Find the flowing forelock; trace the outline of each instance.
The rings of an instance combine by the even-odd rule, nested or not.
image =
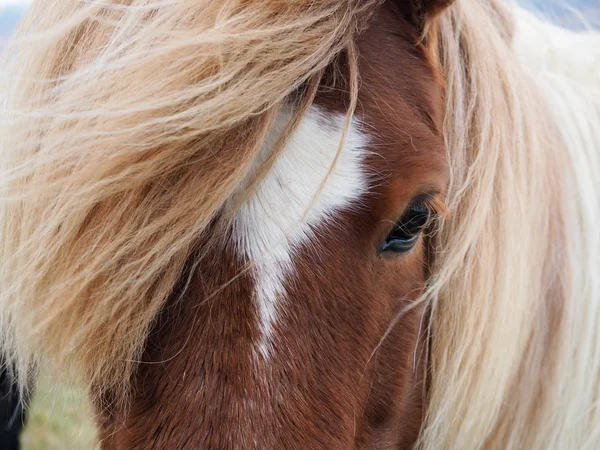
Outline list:
[[[5,354],[24,386],[30,371],[40,364],[82,379],[97,393],[109,388],[125,394],[153,321],[180,279],[184,266],[201,242],[207,251],[214,240],[222,238],[229,218],[223,211],[224,204],[248,174],[280,110],[291,105],[300,116],[311,103],[323,70],[342,52],[354,64],[354,37],[366,24],[378,1],[272,1],[250,2],[235,0],[186,2],[137,0],[98,2],[59,1],[33,3],[18,36],[6,52],[3,68],[2,160],[0,226],[1,255],[0,290],[1,328]],[[299,121],[292,116],[287,136]]]

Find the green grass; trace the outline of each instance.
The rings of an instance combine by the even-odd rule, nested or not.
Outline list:
[[[98,449],[93,413],[82,390],[56,387],[53,383],[46,380],[40,380],[34,394],[29,417],[24,431],[21,440],[23,450],[94,450]]]

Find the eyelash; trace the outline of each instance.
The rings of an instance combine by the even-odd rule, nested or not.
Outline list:
[[[403,254],[409,252],[415,246],[424,230],[430,226],[432,219],[438,215],[438,206],[432,195],[424,195],[414,199],[406,209],[399,221],[395,224],[394,228],[388,235],[380,247],[378,253],[388,253]]]

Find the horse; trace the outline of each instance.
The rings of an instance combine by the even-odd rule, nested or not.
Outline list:
[[[500,0],[219,0],[113,0],[97,1],[35,1],[3,60],[0,201],[0,328],[7,367],[23,392],[40,369],[86,386],[97,413],[101,449],[591,449],[600,446],[600,241],[597,229],[600,216],[600,37],[596,31],[566,31]]]

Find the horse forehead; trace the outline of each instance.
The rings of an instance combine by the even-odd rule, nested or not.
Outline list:
[[[351,121],[341,148],[346,120],[339,103],[321,94],[318,105],[312,106],[252,195],[241,207],[234,221],[234,240],[238,255],[253,265],[254,301],[258,318],[259,339],[255,350],[265,359],[269,359],[277,340],[277,329],[283,326],[279,319],[286,303],[286,284],[295,273],[295,255],[301,247],[314,244],[318,252],[317,229],[335,221],[339,212],[354,208],[372,209],[373,216],[393,220],[400,216],[402,206],[419,187],[443,192],[446,175],[446,161],[443,142],[431,122],[423,119],[423,113],[434,99],[430,91],[411,93],[416,99],[405,99],[399,90],[383,91],[388,100],[382,105],[376,96],[360,93],[361,107],[358,117]],[[292,115],[284,112],[278,118],[256,163],[256,171],[267,160]],[[365,81],[372,87],[379,87],[378,71],[365,71]],[[363,195],[368,191],[375,193],[376,201]],[[427,68],[419,67],[417,74],[428,73]]]
[[[274,327],[285,297],[285,282],[294,269],[294,255],[300,247],[311,242],[319,225],[334,220],[336,212],[359,206],[361,197],[368,189],[368,175],[366,171],[365,158],[369,142],[357,119],[352,120],[344,139],[345,115],[316,106],[312,106],[250,198],[242,205],[234,221],[234,237],[238,254],[253,264],[253,273],[255,281],[255,293],[261,336],[257,349],[264,358],[269,358],[272,346]],[[289,112],[284,112],[278,118],[256,163],[257,169],[268,158],[291,116]]]

